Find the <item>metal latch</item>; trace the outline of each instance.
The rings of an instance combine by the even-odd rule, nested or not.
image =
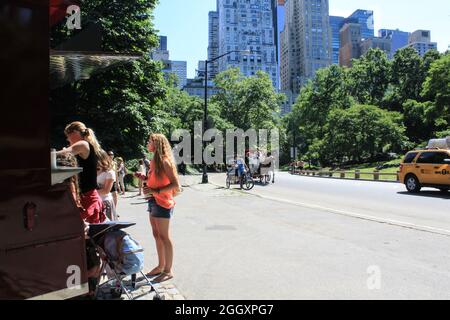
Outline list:
[[[24,207],[23,211],[24,219],[24,226],[27,230],[32,231],[33,231],[37,222],[38,215],[37,210],[37,206],[35,203],[31,202],[27,202]]]

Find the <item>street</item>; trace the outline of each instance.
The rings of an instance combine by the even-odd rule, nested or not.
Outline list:
[[[336,179],[291,175],[285,172],[278,172],[275,177],[275,183],[268,186],[257,185],[249,193],[262,196],[266,198],[300,205],[350,216],[411,227],[417,229],[439,232],[450,235],[450,193],[441,193],[438,189],[423,188],[421,193],[415,195],[407,192],[405,186],[399,183],[362,181]],[[210,174],[210,181],[218,185],[225,186],[225,175],[217,174]]]
[[[274,185],[264,186],[257,185],[248,193],[233,189],[225,189],[225,174],[209,174],[210,184],[200,185],[201,176],[181,177],[185,190],[176,199],[177,203],[171,227],[175,252],[173,283],[186,299],[426,299],[450,299],[450,212],[449,208],[450,194],[444,195],[431,189],[416,196],[406,194],[402,184],[368,182],[293,176],[286,173],[278,173]],[[130,194],[120,202],[119,209],[121,220],[138,223],[128,230],[146,249],[146,269],[154,268],[156,261],[156,252],[143,199]]]

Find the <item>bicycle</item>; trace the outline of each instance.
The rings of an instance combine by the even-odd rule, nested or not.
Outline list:
[[[230,189],[231,185],[234,184],[239,184],[241,189],[243,189],[247,191],[251,190],[254,186],[254,181],[249,172],[245,172],[240,176],[238,181],[236,181],[236,177],[234,173],[234,169],[227,171],[226,185],[227,189]]]

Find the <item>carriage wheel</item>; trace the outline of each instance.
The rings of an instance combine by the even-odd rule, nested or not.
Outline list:
[[[244,189],[248,191],[252,189],[253,188],[255,183],[254,182],[253,178],[251,177],[246,177],[244,187]]]

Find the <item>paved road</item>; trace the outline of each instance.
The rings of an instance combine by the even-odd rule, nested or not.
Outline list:
[[[376,214],[377,210],[370,209],[370,204],[359,205],[368,188],[374,188],[376,198],[380,201],[390,197],[383,196],[382,185],[327,180],[280,175],[275,186],[255,188],[254,193],[264,193],[275,198],[286,189],[300,185],[292,202],[267,199],[233,190],[228,190],[210,184],[206,185],[197,184],[202,177],[183,178],[184,184],[189,186],[177,199],[177,204],[171,228],[175,245],[174,283],[183,296],[189,299],[414,299],[450,299],[450,236],[442,234],[363,219],[333,212],[308,205],[301,205],[295,202],[322,198],[313,191],[322,193],[328,183],[334,187],[327,193],[325,205],[331,207],[348,203],[353,211]],[[122,219],[138,222],[136,226],[129,230],[146,248],[146,268],[152,268],[156,260],[154,245],[143,201],[139,198],[123,199],[119,208]],[[423,196],[411,197],[399,193],[402,185],[386,184],[399,199],[412,199],[415,207],[431,205],[430,209],[433,218],[438,216],[432,212],[447,209],[442,215],[448,214],[448,198]],[[411,217],[415,219],[420,210],[413,207]],[[339,194],[345,194],[350,199],[339,199]],[[211,181],[221,178],[217,175],[211,175]],[[386,208],[393,210],[391,199]],[[303,192],[312,195],[305,198]],[[373,205],[381,206],[373,199]],[[344,190],[352,190],[348,195]]]
[[[442,233],[450,235],[450,191],[444,194],[437,190],[429,188],[423,188],[421,193],[416,195],[407,192],[404,185],[396,183],[347,180],[300,176],[294,176],[284,172],[279,172],[276,176],[275,184],[266,186],[258,185],[249,193],[263,196],[269,199],[276,199],[324,211],[367,219]],[[210,180],[218,185],[225,186],[225,175],[221,174],[210,175]]]

